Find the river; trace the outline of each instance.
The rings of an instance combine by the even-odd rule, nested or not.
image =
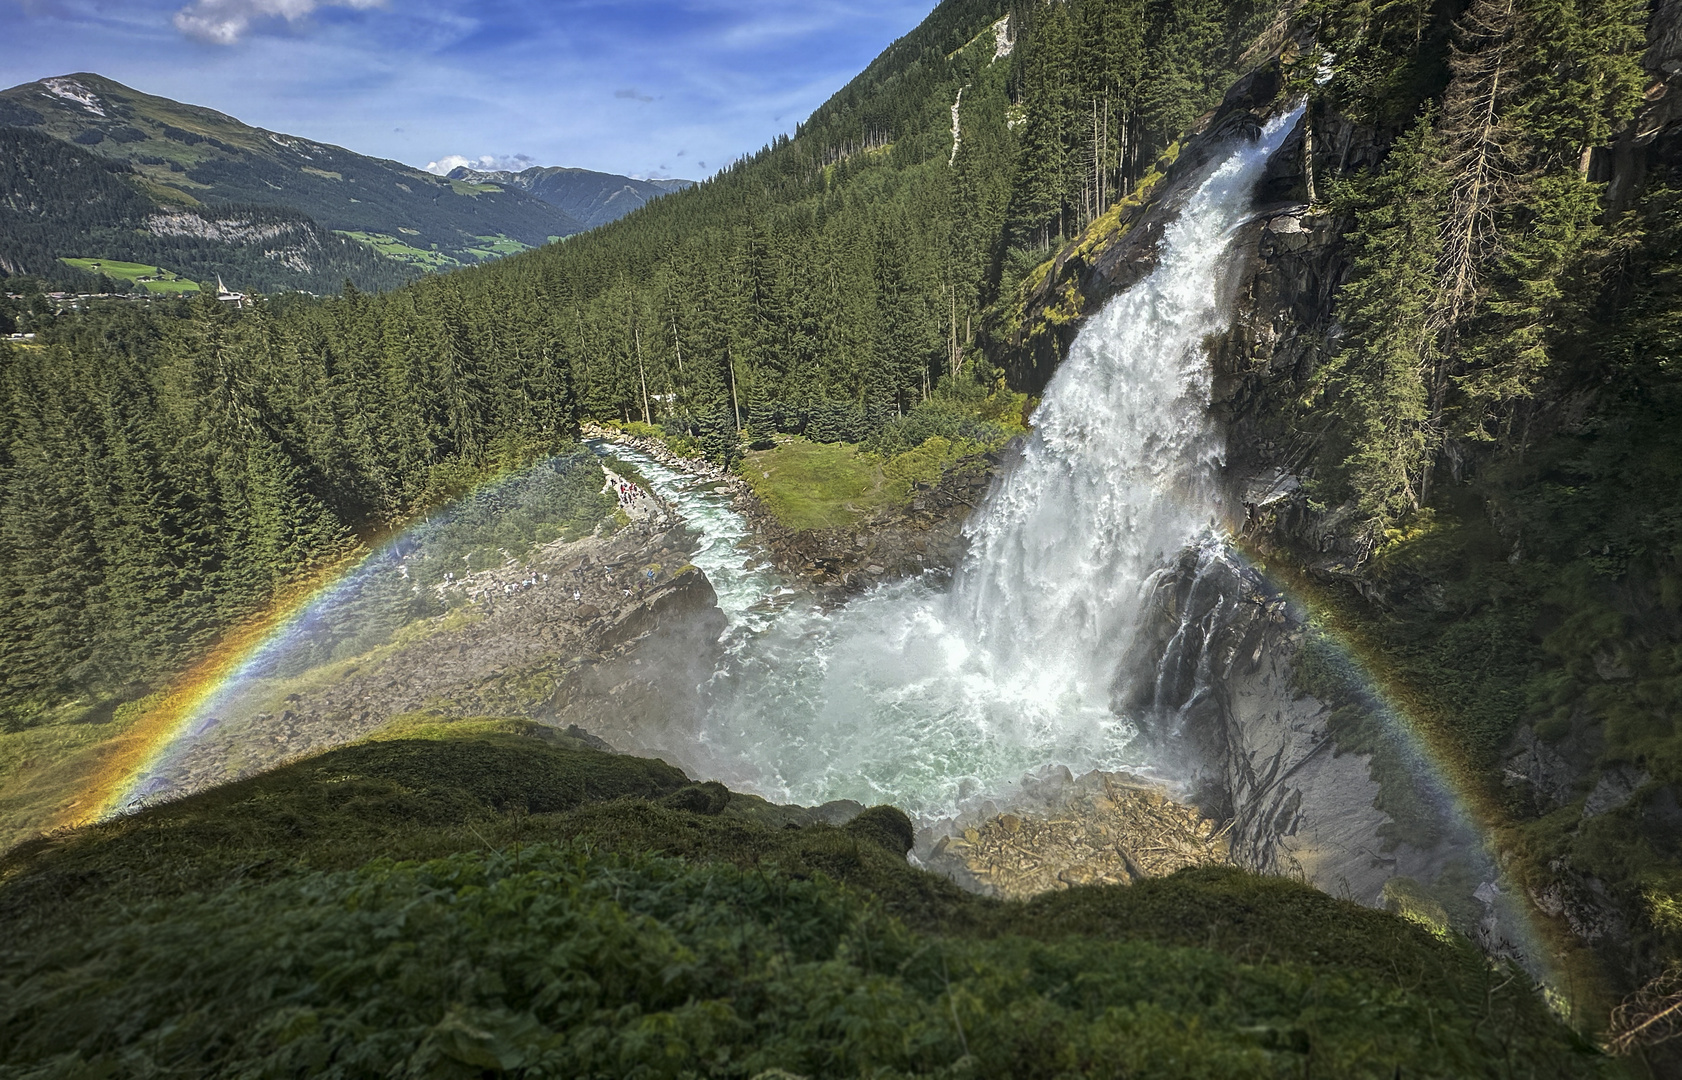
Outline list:
[[[1165,231],[1155,270],[1089,320],[1048,386],[1023,456],[993,487],[966,527],[971,548],[949,587],[926,577],[876,586],[839,608],[826,610],[798,600],[772,573],[742,567],[752,554],[750,529],[721,494],[643,456],[622,451],[703,538],[695,561],[712,579],[734,633],[727,663],[714,679],[710,707],[696,725],[690,769],[777,801],[815,804],[838,798],[895,803],[926,822],[1006,792],[1026,774],[1049,767],[1151,770],[1130,720],[1116,709],[1144,596],[1156,574],[1221,518],[1216,480],[1225,447],[1209,413],[1211,373],[1203,342],[1230,321],[1229,269],[1235,232],[1251,213],[1251,194],[1268,161],[1300,116],[1297,111],[1271,121],[1257,138],[1236,140]]]

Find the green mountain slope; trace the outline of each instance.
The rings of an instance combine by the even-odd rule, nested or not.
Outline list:
[[[446,180],[396,162],[370,158],[342,148],[252,127],[214,110],[145,94],[95,74],[77,73],[0,90],[0,126],[29,128],[83,146],[99,156],[127,164],[159,197],[192,207],[202,204],[237,204],[285,207],[309,216],[328,229],[396,237],[418,250],[435,251],[456,263],[477,263],[488,238],[507,238],[530,248],[579,231],[584,226],[560,210],[519,190]]]
[[[518,172],[504,171],[483,172],[461,167],[449,173],[449,180],[478,184],[492,184],[524,190],[556,207],[588,228],[595,228],[624,216],[652,199],[692,186],[692,181],[671,179],[643,180],[577,168],[535,166]]]
[[[267,292],[300,290],[317,293],[336,292],[347,278],[366,288],[392,287],[415,276],[415,271],[330,231],[294,209],[202,203],[194,207],[164,200],[126,163],[93,156],[84,148],[30,129],[0,128],[0,274],[29,275],[106,292],[117,287],[112,279],[101,282],[86,260],[145,264],[199,283],[221,277],[232,287]]]

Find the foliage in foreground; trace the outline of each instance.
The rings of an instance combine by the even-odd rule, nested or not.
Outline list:
[[[1467,946],[1286,881],[1211,868],[1123,888],[1077,888],[1023,905],[974,898],[902,861],[909,823],[882,807],[845,826],[766,827],[775,808],[687,780],[662,764],[598,753],[526,723],[480,722],[413,738],[356,746],[17,853],[1,868],[0,913],[15,930],[0,956],[0,1075],[363,1075],[754,1076],[774,1068],[806,1076],[1345,1076],[1594,1076],[1612,1065],[1575,1039],[1510,972],[1492,969]]]

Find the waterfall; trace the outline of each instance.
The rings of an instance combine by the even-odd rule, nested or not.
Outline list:
[[[1233,229],[1250,215],[1250,193],[1269,157],[1292,127],[1294,113],[1274,119],[1256,142],[1240,146],[1206,179],[1165,232],[1156,270],[1111,302],[1083,328],[1047,389],[1025,454],[970,525],[971,552],[955,591],[955,605],[977,632],[979,643],[1008,667],[1056,671],[1058,679],[1099,693],[1108,687],[1120,658],[1117,645],[1131,639],[1143,582],[1220,514],[1215,479],[1225,448],[1209,414],[1211,375],[1201,343],[1228,323],[1230,304],[1222,281]]]
[[[788,612],[721,674],[699,738],[702,771],[772,798],[810,803],[839,798],[893,802],[924,818],[952,813],[967,800],[1001,790],[1025,772],[1053,763],[1077,769],[1149,767],[1129,757],[1135,728],[1111,706],[1150,579],[1221,515],[1216,480],[1224,445],[1209,413],[1211,376],[1203,341],[1226,326],[1231,308],[1226,271],[1235,231],[1251,214],[1251,194],[1269,159],[1293,127],[1301,110],[1271,120],[1255,140],[1243,140],[1208,174],[1164,233],[1155,270],[1087,322],[1045,393],[1032,436],[1019,461],[1001,478],[969,524],[970,552],[949,592],[919,579],[876,588],[835,612]]]

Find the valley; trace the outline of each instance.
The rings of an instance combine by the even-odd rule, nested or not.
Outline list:
[[[157,256],[174,273],[200,283],[222,273],[233,287],[250,291],[331,294],[348,278],[364,289],[387,289],[422,273],[472,265],[528,250],[612,221],[652,198],[682,189],[688,182],[645,181],[576,169],[531,169],[524,173],[442,177],[326,144],[252,127],[211,109],[149,95],[89,72],[50,78],[0,91],[0,138],[8,160],[0,184],[6,210],[0,212],[0,272],[59,280],[66,266],[96,280],[95,261],[114,267]],[[56,180],[68,171],[78,174],[68,189]],[[107,277],[126,284],[135,276],[108,272]]]
[[[267,263],[310,250],[427,273],[376,288],[233,304],[186,292],[187,262],[100,263],[101,274],[182,297],[73,310],[21,292],[6,310],[37,337],[0,348],[0,847],[0,912],[26,931],[7,958],[5,1054],[61,1074],[190,1060],[203,1072],[404,1069],[610,1075],[1670,1076],[1679,1068],[1678,642],[1677,261],[1682,7],[1474,1],[1445,8],[1060,1],[1026,10],[948,0],[787,136],[676,193],[568,170],[456,171],[433,186],[456,224],[319,218],[203,202],[192,184],[239,185],[275,153],[314,155],[296,191],[383,177],[336,148],[206,133],[180,173],[119,151],[165,109],[90,76],[3,100],[43,119],[7,129],[37,224],[77,215],[111,237],[145,213],[157,250],[235,239]],[[578,223],[641,198],[634,211],[553,244],[497,215],[545,198]],[[144,203],[170,184],[202,205]],[[96,252],[52,255],[92,275]],[[155,976],[114,979],[121,956]]]

